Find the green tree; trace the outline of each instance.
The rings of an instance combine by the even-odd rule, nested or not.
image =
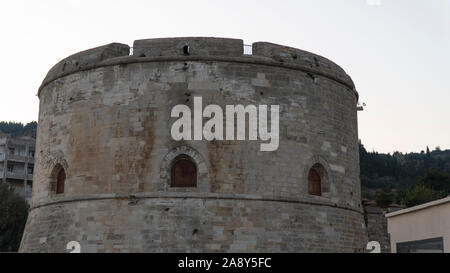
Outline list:
[[[1,121],[0,124],[0,131],[4,133],[10,134],[13,136],[17,136],[30,135],[35,137],[36,136],[37,124],[35,121],[28,123],[25,125],[19,122],[20,123],[14,122],[7,122]]]
[[[366,199],[372,200],[374,197],[372,193],[368,191],[364,191],[364,189],[361,193],[361,197],[364,198],[368,198]]]
[[[17,252],[19,247],[28,214],[28,205],[24,199],[16,194],[7,184],[0,182],[0,252]]]
[[[395,194],[394,203],[399,204],[401,204],[403,199],[405,198],[406,194],[406,190],[402,188],[395,190]]]
[[[446,197],[446,195],[442,192],[440,192],[426,186],[422,183],[418,183],[411,187],[406,189],[405,194],[405,195],[402,202],[406,207],[410,207],[422,204]]]
[[[437,191],[441,191],[446,195],[450,194],[450,175],[438,168],[430,168],[425,175],[418,180],[418,183],[420,183],[424,185],[429,188],[433,189]]]
[[[375,194],[375,200],[378,206],[384,208],[388,207],[389,205],[393,203],[394,199],[394,194],[389,189],[388,191],[382,190],[378,190]]]

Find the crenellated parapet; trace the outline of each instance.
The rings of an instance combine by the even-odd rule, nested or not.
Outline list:
[[[59,62],[49,71],[40,88],[38,94],[45,85],[59,78],[78,72],[111,65],[150,62],[173,61],[214,61],[258,64],[282,67],[303,71],[313,80],[319,77],[325,77],[344,85],[358,97],[353,81],[340,66],[326,58],[303,50],[266,42],[256,42],[252,44],[252,55],[244,55],[243,40],[239,39],[204,37],[184,37],[180,38],[166,38],[144,39],[134,41],[132,55],[130,55],[130,46],[123,44],[113,43],[80,52],[66,58]]]
[[[331,76],[354,88],[354,84],[352,80],[341,67],[328,59],[313,53],[299,49],[275,44],[267,42],[257,42],[252,44],[252,55],[266,57],[281,64],[298,66],[311,71],[309,72],[325,76]]]
[[[239,57],[243,55],[243,40],[239,39],[219,38],[189,37],[183,38],[162,38],[138,40],[134,41],[133,50],[134,50],[133,55],[138,57],[185,56],[211,56],[234,57]]]
[[[95,68],[98,65],[103,61],[109,59],[117,57],[126,56],[130,55],[130,48],[128,45],[117,43],[112,43],[110,44],[86,50],[72,55],[62,60],[55,65],[48,73],[43,81],[42,86],[43,86],[56,79],[82,70]]]

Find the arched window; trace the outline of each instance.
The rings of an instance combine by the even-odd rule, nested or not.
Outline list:
[[[61,167],[59,171],[58,172],[56,180],[56,194],[59,194],[64,193],[64,189],[66,177],[66,172],[65,174],[64,168]]]
[[[174,159],[171,168],[171,187],[197,187],[197,166],[189,156],[185,155],[180,155]]]
[[[313,167],[309,170],[308,177],[308,191],[310,195],[322,196],[322,178],[320,174],[318,169],[314,167]]]

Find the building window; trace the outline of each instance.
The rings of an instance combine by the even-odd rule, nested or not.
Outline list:
[[[64,169],[65,168],[61,168],[58,173],[57,175],[56,186],[56,194],[60,194],[64,193],[64,188],[66,179],[66,175]]]
[[[34,158],[35,154],[35,152],[33,151],[29,151],[29,157]]]
[[[171,168],[171,187],[197,187],[197,166],[189,156],[185,155],[180,155],[174,159]]]
[[[8,164],[7,167],[7,171],[9,172],[13,172],[14,170],[14,165],[12,164]]]
[[[422,240],[404,242],[400,243],[396,243],[397,254],[398,253],[444,253],[444,250],[443,237],[437,237],[439,238],[434,238]]]
[[[15,151],[15,148],[9,148],[9,153],[10,155],[14,155]]]
[[[33,174],[34,170],[34,166],[32,165],[28,165],[28,174]]]
[[[322,183],[325,175],[325,171],[324,167],[320,164],[316,164],[311,168],[310,169],[308,175],[308,193],[311,195],[321,196],[322,194]]]

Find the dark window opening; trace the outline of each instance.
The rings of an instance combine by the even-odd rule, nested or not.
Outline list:
[[[197,187],[197,168],[195,164],[191,159],[191,158],[185,155],[181,155],[176,158],[173,162],[171,169],[171,187]]]
[[[309,171],[308,178],[308,191],[310,195],[322,196],[322,179],[319,173],[315,168],[311,168]]]
[[[66,176],[65,172],[63,168],[61,168],[58,173],[57,175],[56,188],[56,194],[59,194],[64,193],[64,188],[65,184]]]
[[[183,48],[183,54],[185,55],[189,55],[190,53],[190,47],[187,45],[186,44]]]
[[[443,237],[437,237],[439,238],[434,238],[422,240],[413,241],[398,243],[396,244],[397,252],[398,253],[444,253],[443,241]]]

